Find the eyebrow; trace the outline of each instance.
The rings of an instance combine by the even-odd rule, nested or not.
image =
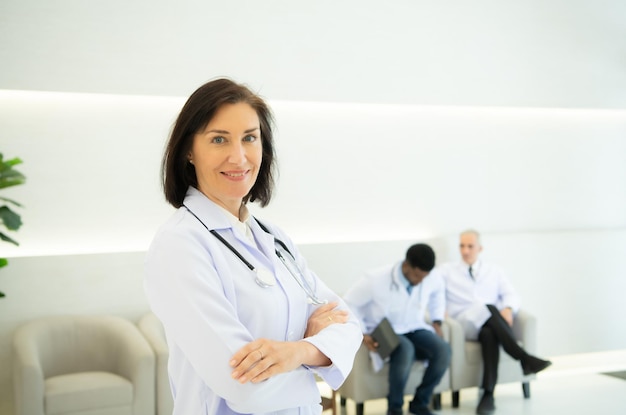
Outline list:
[[[211,130],[205,131],[205,133],[211,133],[226,134],[230,134],[230,132],[225,130],[222,130],[215,129]],[[253,132],[260,129],[260,127],[254,127],[244,131],[245,134]]]

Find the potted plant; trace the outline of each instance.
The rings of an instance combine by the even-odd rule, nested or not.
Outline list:
[[[0,207],[0,240],[6,242],[16,245],[20,244],[14,239],[5,233],[5,230],[12,231],[17,231],[22,224],[20,215],[11,209],[8,205],[23,207],[17,202],[8,198],[0,196],[0,203],[3,203]],[[1,152],[0,155],[0,189],[12,186],[23,184],[26,178],[23,174],[13,168],[16,165],[22,163],[22,159],[16,158],[5,161]],[[0,268],[5,266],[9,263],[6,258],[0,258]],[[6,296],[0,290],[0,298]]]

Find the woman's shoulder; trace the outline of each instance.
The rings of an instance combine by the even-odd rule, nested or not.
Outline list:
[[[150,250],[161,249],[172,249],[177,246],[202,245],[206,245],[207,243],[209,232],[201,223],[182,206],[174,212],[157,230],[150,245]]]

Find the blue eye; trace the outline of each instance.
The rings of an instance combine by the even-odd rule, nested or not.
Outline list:
[[[257,137],[253,135],[249,135],[243,138],[245,139],[242,141],[248,142],[252,142],[256,141]]]
[[[223,143],[225,142],[225,138],[220,136],[218,136],[213,138],[212,142],[219,144]]]

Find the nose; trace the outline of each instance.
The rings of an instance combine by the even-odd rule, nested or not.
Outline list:
[[[234,164],[242,164],[246,159],[246,151],[244,146],[242,142],[236,140],[231,147],[229,153],[228,161]]]

